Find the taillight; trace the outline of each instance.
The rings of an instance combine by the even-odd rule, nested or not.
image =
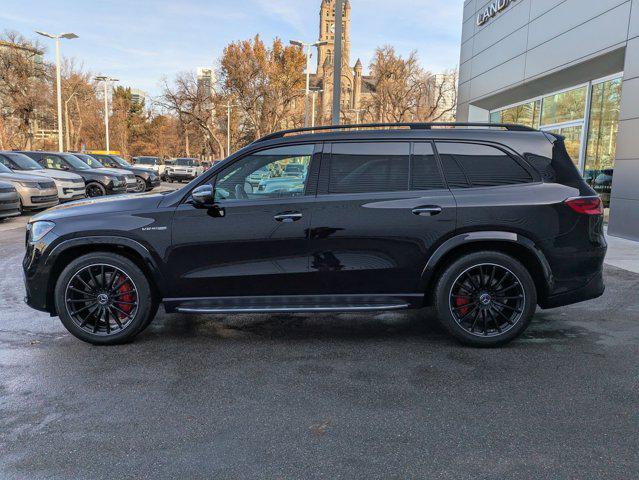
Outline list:
[[[580,214],[589,215],[604,215],[604,210],[603,203],[599,197],[576,197],[565,200],[565,204],[569,206],[571,209]]]

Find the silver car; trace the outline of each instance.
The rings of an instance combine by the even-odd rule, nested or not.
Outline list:
[[[20,198],[20,212],[24,209],[45,209],[57,205],[59,202],[58,191],[55,183],[51,178],[15,173],[8,168],[4,164],[0,164],[0,181],[9,183],[15,187]]]
[[[0,220],[11,217],[20,215],[20,198],[15,188],[12,184],[4,182],[0,182]]]
[[[15,152],[0,152],[0,164],[3,164],[15,173],[40,177],[46,177],[52,179],[56,185],[60,202],[66,202],[74,200],[82,199],[86,197],[86,189],[84,179],[80,176],[74,173],[50,169],[45,169],[33,159],[21,153]]]

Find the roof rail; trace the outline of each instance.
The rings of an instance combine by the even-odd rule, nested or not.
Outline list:
[[[505,123],[471,122],[432,122],[430,123],[378,123],[360,124],[340,125],[320,126],[285,130],[276,132],[265,136],[255,141],[257,143],[284,137],[291,134],[308,132],[311,133],[325,131],[333,131],[352,130],[376,128],[385,128],[402,127],[414,130],[430,130],[434,128],[474,127],[481,128],[502,128],[509,131],[528,132],[533,132],[538,130],[524,125]]]

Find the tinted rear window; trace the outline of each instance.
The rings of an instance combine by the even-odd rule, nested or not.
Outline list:
[[[441,173],[438,167],[433,148],[430,143],[415,143],[411,163],[411,190],[424,190],[441,189],[445,187]]]
[[[409,165],[410,143],[381,142],[377,143],[369,142],[361,143],[336,143],[332,145],[332,153],[330,167],[329,193],[353,193],[403,191],[408,189],[409,181],[408,177]]]
[[[532,181],[531,175],[513,158],[502,150],[491,146],[468,143],[437,143],[437,149],[442,160],[443,167],[448,181],[451,188],[462,188],[468,186],[467,179],[473,187],[482,187],[528,183]]]

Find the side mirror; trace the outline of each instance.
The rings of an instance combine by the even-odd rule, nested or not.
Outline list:
[[[191,203],[197,207],[209,207],[213,206],[214,202],[214,191],[213,187],[209,184],[205,184],[198,187],[194,189],[191,193]]]

